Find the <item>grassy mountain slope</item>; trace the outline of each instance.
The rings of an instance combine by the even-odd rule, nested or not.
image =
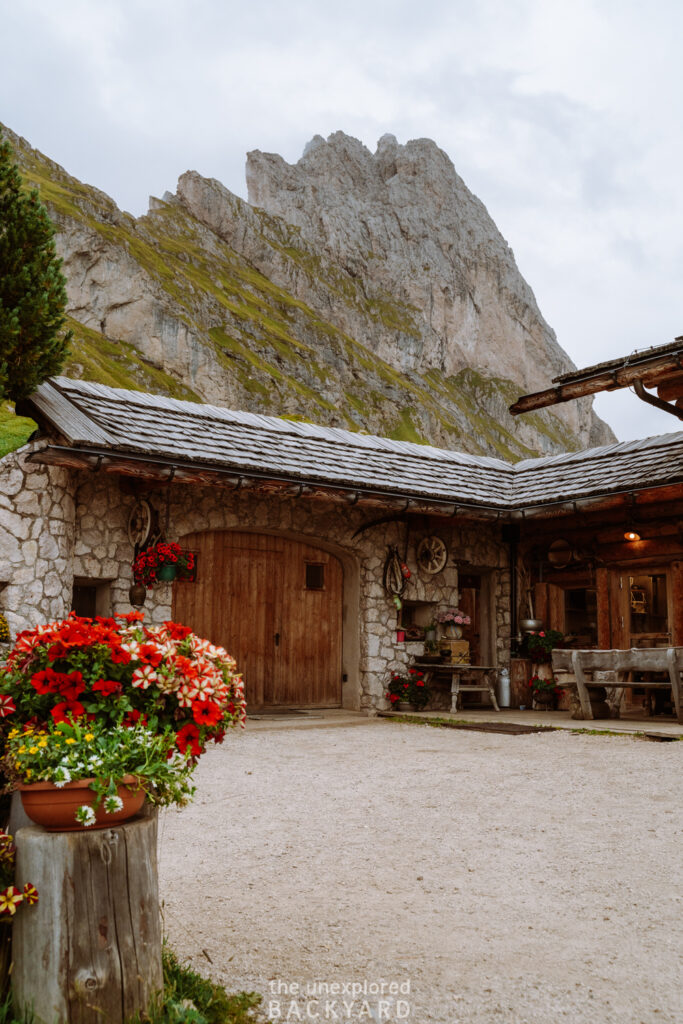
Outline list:
[[[27,185],[38,188],[56,224],[70,295],[70,320],[75,336],[65,374],[103,383],[333,425],[514,460],[540,452],[575,449],[578,441],[558,416],[544,412],[521,423],[510,418],[506,407],[520,391],[515,382],[483,375],[471,368],[447,378],[435,371],[409,375],[377,355],[374,339],[377,327],[394,332],[398,350],[415,338],[414,309],[365,286],[303,243],[296,228],[235,198],[231,219],[224,232],[213,231],[176,198],[155,201],[149,214],[137,219],[119,210],[105,194],[80,182],[9,132]],[[316,304],[300,299],[302,280]]]

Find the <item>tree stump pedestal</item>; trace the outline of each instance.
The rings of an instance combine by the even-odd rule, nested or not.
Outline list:
[[[39,891],[39,901],[34,907],[23,907],[13,923],[13,956],[12,986],[16,1013],[32,1011],[36,1021],[45,1024],[124,1024],[130,1017],[146,1011],[154,995],[162,990],[161,935],[157,863],[157,818],[155,813],[112,828],[93,831],[51,833],[38,826],[20,828],[15,836],[17,886],[32,882]]]

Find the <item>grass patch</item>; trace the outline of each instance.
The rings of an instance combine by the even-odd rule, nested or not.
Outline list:
[[[181,964],[171,949],[165,944],[162,953],[164,980],[164,994],[150,1009],[149,1014],[133,1019],[129,1024],[252,1024],[256,1018],[253,1012],[261,1004],[261,995],[253,993],[228,994],[224,987],[204,977],[188,966]]]
[[[158,367],[147,361],[133,345],[122,341],[110,341],[100,333],[69,316],[66,321],[74,336],[63,375],[95,382],[112,387],[144,391],[189,401],[200,402],[199,396],[183,383]]]
[[[37,428],[36,423],[30,418],[18,416],[7,406],[0,406],[0,458],[19,448],[26,443],[31,435]]]

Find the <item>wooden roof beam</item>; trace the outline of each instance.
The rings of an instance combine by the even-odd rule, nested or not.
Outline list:
[[[518,415],[603,391],[630,387],[646,379],[650,381],[657,376],[664,373],[679,372],[683,369],[683,353],[677,352],[650,361],[630,365],[626,362],[619,367],[590,374],[585,377],[559,384],[555,387],[539,392],[521,396],[509,409],[512,415]]]

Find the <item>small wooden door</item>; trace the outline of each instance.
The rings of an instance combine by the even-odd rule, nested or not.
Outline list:
[[[324,707],[341,705],[342,567],[338,560],[327,552],[306,544],[268,535],[226,531],[212,531],[183,537],[182,546],[197,553],[197,580],[192,583],[173,583],[173,619],[190,626],[195,632],[226,648],[237,661],[239,671],[244,675],[247,704],[253,710],[265,707]]]
[[[611,640],[613,648],[627,649],[633,647],[667,646],[672,642],[672,602],[670,574],[666,568],[644,569],[615,570],[610,574]]]
[[[667,569],[663,568],[634,568],[613,570],[610,574],[609,585],[609,595],[611,610],[611,646],[616,649],[669,646],[672,642],[672,595],[670,574]],[[647,691],[638,687],[636,677],[634,687],[623,690],[623,707],[627,710],[650,705]]]

